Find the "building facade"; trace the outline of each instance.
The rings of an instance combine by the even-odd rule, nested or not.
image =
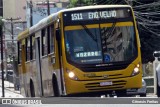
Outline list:
[[[46,12],[46,6],[44,5],[38,5],[38,3],[46,4],[45,3],[49,0],[0,0],[0,15],[3,14],[3,18],[7,20],[4,23],[4,31],[3,31],[5,47],[4,57],[5,59],[3,60],[7,61],[9,58],[11,61],[10,57],[15,56],[17,55],[16,48],[16,42],[17,36],[20,32],[24,31],[27,27],[28,23],[30,23],[30,17],[33,17],[33,24],[39,23],[37,22],[48,15],[40,15],[40,13],[44,13]],[[69,0],[50,0],[48,1],[52,4],[56,4],[56,6],[54,7],[50,5],[51,7],[51,13],[59,10],[64,6],[66,7]],[[33,9],[33,13],[31,14],[30,10],[31,8]],[[42,12],[41,10],[45,10],[45,11]],[[32,5],[31,3],[30,1],[32,1]]]
[[[69,3],[68,0],[31,0],[33,1],[29,0],[27,1],[26,10],[26,15],[27,27],[30,27],[36,24],[42,19],[46,17],[50,14],[54,13],[62,9],[66,8]]]
[[[26,14],[27,2],[28,2],[32,1],[33,5],[37,5],[35,4],[39,2],[44,2],[48,0],[3,0],[3,6],[4,10],[3,8],[4,18],[11,18],[9,17],[15,18],[20,17],[22,21],[26,21]],[[49,0],[49,2],[53,2],[58,3],[56,4],[60,7],[65,6],[67,6],[67,4],[69,0]],[[0,6],[1,4],[1,3],[0,1]],[[2,1],[2,0],[0,0],[1,1]]]
[[[12,18],[10,17],[15,18],[20,17],[22,21],[25,21],[25,8],[26,2],[23,2],[26,0],[3,0],[3,9],[4,7],[3,11],[4,15],[3,13],[5,19],[8,18]]]

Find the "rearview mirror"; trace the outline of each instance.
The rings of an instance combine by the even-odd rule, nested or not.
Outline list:
[[[157,51],[153,53],[153,56],[156,57],[160,57],[160,51]]]

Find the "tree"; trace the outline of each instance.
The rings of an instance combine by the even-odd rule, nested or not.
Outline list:
[[[94,1],[93,3],[94,0],[70,0],[70,4],[69,4],[68,8],[80,6],[85,6],[94,4]]]
[[[70,0],[70,5],[69,3],[68,8],[75,7],[76,7],[76,5],[78,2],[78,0]]]

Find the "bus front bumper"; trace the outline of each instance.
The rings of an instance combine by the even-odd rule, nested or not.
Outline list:
[[[137,75],[133,77],[129,77],[116,79],[100,80],[92,80],[78,81],[72,80],[68,78],[67,82],[65,83],[66,85],[66,93],[67,95],[74,94],[92,93],[95,92],[93,93],[97,92],[98,93],[117,91],[135,88],[136,89],[138,89],[142,87],[142,75],[138,74],[140,75]]]

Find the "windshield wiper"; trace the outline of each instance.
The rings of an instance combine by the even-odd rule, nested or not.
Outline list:
[[[90,31],[87,27],[86,25],[82,24],[80,24],[84,29],[89,36],[96,42],[97,42],[97,39],[95,39],[93,33],[92,35],[92,31],[91,33]]]

